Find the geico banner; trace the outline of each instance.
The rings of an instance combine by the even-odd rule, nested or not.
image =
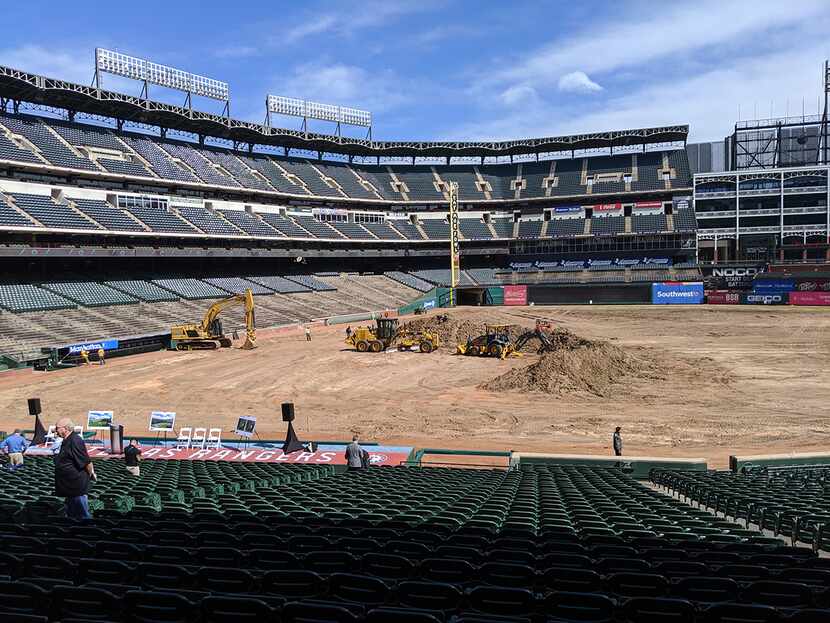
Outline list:
[[[765,294],[755,293],[743,294],[741,297],[741,304],[753,304],[776,305],[784,305],[788,303],[788,292],[782,292],[780,293],[763,293]]]
[[[679,282],[652,283],[652,304],[701,304],[704,299],[704,288],[702,282],[681,283]]]
[[[752,291],[755,293],[765,294],[763,293],[787,292],[795,290],[795,280],[790,278],[784,279],[756,279],[753,283]]]
[[[726,290],[713,290],[705,292],[705,302],[708,304],[739,304],[741,301],[741,294],[738,292],[734,292]]]
[[[830,305],[830,292],[803,292],[795,291],[789,293],[789,304],[793,305],[816,306],[826,306]]]

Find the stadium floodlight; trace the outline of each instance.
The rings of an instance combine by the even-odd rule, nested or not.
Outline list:
[[[266,102],[266,124],[270,126],[270,114],[276,114],[303,118],[303,129],[307,131],[307,120],[312,119],[336,123],[338,136],[342,124],[369,128],[369,136],[371,136],[372,116],[369,111],[309,101],[301,99],[281,96],[267,95]]]
[[[145,82],[141,95],[148,98],[147,85],[152,84],[186,92],[188,106],[192,94],[225,102],[227,108],[229,100],[229,88],[228,83],[153,62],[133,56],[102,48],[95,48],[95,84],[100,88],[100,73],[107,73]]]

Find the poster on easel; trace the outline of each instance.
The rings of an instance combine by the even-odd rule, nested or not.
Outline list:
[[[149,430],[152,432],[162,432],[164,433],[173,432],[176,415],[176,413],[174,412],[152,411],[150,417]]]
[[[253,436],[256,424],[256,417],[252,416],[240,416],[237,423],[235,433],[239,436],[249,438]]]
[[[87,430],[109,430],[113,420],[113,411],[93,411],[88,411],[87,426],[86,425]]]

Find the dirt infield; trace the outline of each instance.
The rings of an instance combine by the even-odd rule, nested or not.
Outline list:
[[[310,344],[297,332],[261,336],[257,351],[228,350],[197,353],[161,352],[111,360],[105,365],[48,373],[22,372],[0,373],[0,428],[31,427],[25,398],[41,396],[48,424],[64,414],[85,422],[87,410],[112,409],[129,434],[146,435],[150,410],[177,411],[177,425],[215,425],[231,431],[239,415],[258,415],[258,432],[264,437],[280,437],[285,433],[278,406],[283,400],[297,403],[297,430],[304,439],[342,439],[357,430],[366,438],[393,444],[457,448],[609,454],[612,427],[622,426],[626,453],[662,456],[705,456],[716,466],[725,466],[728,453],[778,453],[830,449],[830,312],[817,308],[729,306],[595,306],[591,307],[474,308],[450,311],[450,318],[460,326],[478,326],[486,322],[532,326],[537,316],[600,345],[573,381],[574,365],[565,358],[543,360],[531,350],[522,357],[505,360],[455,356],[449,348],[430,354],[389,352],[375,355],[348,350],[343,343],[345,327],[315,327]],[[522,386],[527,374],[513,371],[530,366],[539,383],[550,383],[551,391],[539,392],[540,385]]]

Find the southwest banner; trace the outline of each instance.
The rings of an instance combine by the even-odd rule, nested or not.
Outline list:
[[[702,282],[692,282],[688,283],[676,282],[652,283],[652,304],[698,304],[703,303],[704,297],[704,288]]]

